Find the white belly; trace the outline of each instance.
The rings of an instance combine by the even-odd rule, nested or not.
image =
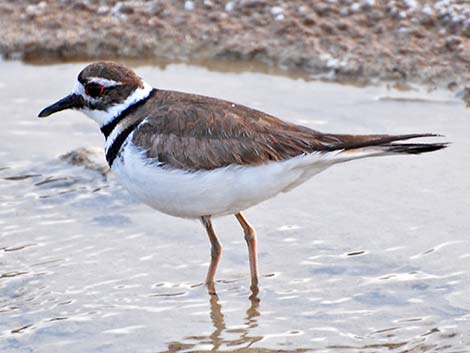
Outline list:
[[[149,206],[164,213],[178,217],[195,218],[205,215],[217,216],[231,214],[241,211],[275,196],[281,192],[290,190],[333,164],[336,152],[324,154],[312,154],[296,157],[292,159],[280,162],[274,162],[259,166],[231,166],[208,171],[191,172],[158,165],[145,157],[142,151],[130,142],[125,145],[120,157],[116,158],[112,169],[130,193]]]

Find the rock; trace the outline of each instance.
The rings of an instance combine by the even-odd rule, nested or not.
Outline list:
[[[445,46],[448,50],[453,51],[454,51],[458,50],[460,45],[462,44],[462,40],[460,37],[456,36],[449,36],[445,41]]]
[[[307,26],[313,26],[317,24],[317,22],[313,15],[307,15],[303,20],[303,24]]]
[[[326,4],[319,2],[314,2],[314,4],[312,4],[314,10],[318,15],[319,16],[323,17],[328,16],[331,11],[331,7]]]
[[[263,8],[268,6],[270,4],[265,0],[241,0],[239,3],[239,7],[244,8],[249,8],[253,9],[256,8],[258,9]]]
[[[342,21],[338,21],[336,25],[336,29],[337,28],[341,31],[345,31],[349,29],[349,26],[347,22]]]
[[[120,7],[119,11],[120,13],[130,15],[128,14],[132,14],[136,11],[132,7],[126,4],[124,4]]]
[[[58,157],[62,160],[72,165],[81,167],[98,172],[103,175],[105,175],[111,170],[108,166],[102,162],[98,162],[99,158],[99,153],[91,149],[83,148],[79,148],[69,152]],[[100,158],[103,159],[103,157]]]
[[[332,35],[336,32],[332,24],[324,22],[320,24],[320,27],[324,33],[328,35]]]

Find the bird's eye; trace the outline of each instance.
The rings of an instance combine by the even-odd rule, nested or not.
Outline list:
[[[101,96],[104,92],[105,89],[103,85],[100,84],[95,82],[91,82],[91,83],[86,84],[85,89],[86,94],[91,97],[93,98],[97,98]]]

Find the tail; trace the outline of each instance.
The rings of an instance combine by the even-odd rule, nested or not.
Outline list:
[[[441,135],[429,134],[412,134],[408,135],[380,135],[344,136],[342,143],[337,143],[337,147],[343,147],[337,156],[339,161],[343,161],[374,156],[379,156],[403,154],[420,154],[439,150],[447,147],[450,143],[401,143],[396,141],[399,141],[427,137],[442,137]]]
[[[387,144],[379,146],[383,151],[384,154],[418,154],[436,151],[447,147],[449,143],[417,143],[409,144],[393,143],[391,144]]]
[[[317,140],[323,143],[322,149],[318,149],[317,153],[311,153],[312,159],[307,158],[303,159],[304,163],[298,163],[295,167],[303,170],[298,179],[282,191],[285,192],[289,191],[301,184],[314,175],[334,164],[368,157],[404,154],[419,154],[439,150],[447,147],[450,143],[401,143],[397,141],[428,137],[442,137],[441,135],[431,134],[386,135],[350,135],[328,134],[316,135]],[[323,155],[319,160],[318,154]]]

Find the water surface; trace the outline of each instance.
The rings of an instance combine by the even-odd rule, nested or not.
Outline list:
[[[218,273],[218,297],[209,297],[201,284],[209,261],[209,243],[200,223],[165,216],[132,200],[111,174],[70,164],[58,156],[83,147],[90,149],[92,160],[103,166],[103,139],[94,123],[76,112],[65,112],[44,120],[35,118],[39,110],[69,92],[84,62],[36,66],[15,62],[0,62],[0,196],[0,352],[35,352],[177,352],[236,349],[333,352],[470,352],[470,275],[470,181],[470,113],[448,92],[418,90],[400,93],[383,86],[361,88],[237,70],[215,71],[208,68],[179,64],[162,67],[145,64],[136,70],[156,87],[188,91],[225,98],[319,130],[349,133],[396,133],[437,132],[453,143],[449,149],[430,154],[361,160],[331,168],[289,194],[285,194],[247,211],[246,216],[258,230],[261,279],[260,302],[249,300],[249,268],[243,234],[234,217],[219,218],[214,223],[225,249]]]

